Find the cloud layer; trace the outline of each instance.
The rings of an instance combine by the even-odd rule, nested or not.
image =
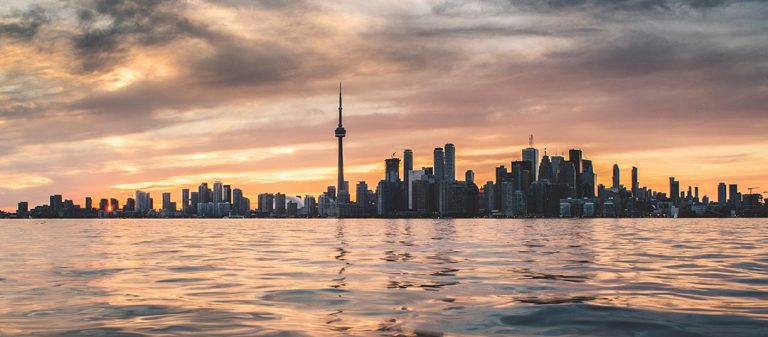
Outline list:
[[[456,143],[460,171],[473,168],[480,180],[492,179],[493,167],[518,159],[529,134],[535,134],[538,147],[555,154],[577,146],[596,162],[600,181],[609,181],[609,169],[615,161],[624,169],[639,166],[642,183],[664,191],[666,177],[673,175],[713,196],[718,180],[762,187],[768,183],[760,169],[768,165],[768,114],[768,5],[757,1],[694,0],[410,1],[370,1],[363,3],[315,1],[247,1],[76,0],[64,1],[11,2],[0,7],[0,156],[0,209],[13,209],[19,199],[42,204],[50,193],[63,193],[79,202],[84,196],[125,198],[135,188],[175,192],[204,180],[223,179],[244,189],[249,197],[261,192],[317,193],[334,181],[336,87],[341,79],[345,84],[348,180],[367,180],[372,186],[381,176],[383,158],[406,147],[416,150],[416,166],[428,165],[432,147]]]

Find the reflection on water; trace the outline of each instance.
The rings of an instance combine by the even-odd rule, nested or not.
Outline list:
[[[768,221],[752,219],[602,220],[259,220],[232,219],[228,220],[120,220],[0,221],[0,336],[487,336],[491,335],[678,336],[762,336],[768,326]]]

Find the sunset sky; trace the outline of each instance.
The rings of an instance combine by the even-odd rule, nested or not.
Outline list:
[[[339,80],[344,82],[346,176],[351,185],[365,179],[372,189],[383,176],[385,158],[408,147],[415,151],[415,167],[431,166],[432,148],[451,142],[457,146],[457,176],[472,168],[481,183],[493,178],[493,168],[519,159],[531,133],[538,148],[553,154],[580,147],[595,163],[599,182],[609,184],[611,165],[620,164],[623,184],[629,185],[631,166],[639,167],[641,185],[668,192],[668,176],[678,177],[682,186],[699,185],[702,193],[714,198],[718,181],[768,190],[768,3],[761,1],[694,0],[327,1],[236,0],[142,1],[4,1],[0,8],[0,209],[14,211],[17,201],[29,201],[32,206],[45,203],[54,192],[83,205],[84,196],[119,198],[121,204],[138,189],[153,192],[157,208],[164,190],[180,200],[180,189],[218,180],[243,189],[254,205],[257,193],[318,194],[335,183],[337,94]]]

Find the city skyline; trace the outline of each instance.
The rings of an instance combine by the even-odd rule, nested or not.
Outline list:
[[[158,194],[173,190],[173,201],[180,201],[180,189],[219,179],[241,187],[252,201],[259,192],[280,191],[289,195],[317,194],[337,180],[337,142],[327,136],[336,121],[334,90],[343,79],[345,92],[345,178],[351,185],[362,179],[372,184],[381,177],[381,157],[413,148],[413,168],[432,165],[432,148],[451,142],[457,146],[456,174],[472,169],[478,182],[493,180],[495,166],[519,159],[531,133],[541,154],[565,153],[579,147],[594,161],[598,182],[610,187],[613,163],[619,164],[625,187],[633,166],[639,169],[642,184],[664,192],[671,175],[714,199],[719,181],[768,190],[764,169],[768,164],[767,82],[765,5],[747,1],[710,2],[660,1],[645,5],[586,1],[556,6],[523,1],[515,5],[497,3],[419,2],[352,4],[305,1],[296,3],[184,2],[9,1],[0,6],[0,39],[5,49],[0,68],[0,210],[13,211],[18,200],[44,204],[52,193],[63,193],[74,199],[132,196],[136,189]]]

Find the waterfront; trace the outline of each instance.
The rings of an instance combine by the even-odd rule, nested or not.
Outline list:
[[[9,220],[0,222],[0,336],[415,336],[561,335],[608,336],[759,336],[768,328],[768,219],[584,219],[510,220],[476,219],[456,220],[303,219],[145,220]]]

